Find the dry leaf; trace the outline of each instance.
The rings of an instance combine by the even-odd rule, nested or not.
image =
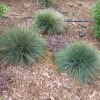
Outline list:
[[[62,86],[61,85],[59,78],[56,76],[55,77],[58,84],[58,87]]]

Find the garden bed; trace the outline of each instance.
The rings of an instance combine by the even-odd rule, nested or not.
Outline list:
[[[15,66],[16,67],[9,66],[5,66],[5,65],[1,63],[0,67],[2,70],[2,72],[6,73],[8,77],[8,87],[7,89],[3,91],[3,95],[1,97],[0,95],[0,100],[100,100],[100,80],[94,80],[90,86],[86,85],[82,86],[75,84],[74,80],[66,74],[64,74],[60,73],[55,70],[55,66],[52,61],[52,57],[54,53],[50,51],[47,51],[48,53],[47,57],[39,63],[31,67],[27,67]],[[24,26],[30,25],[35,20],[28,18],[24,18],[30,16],[34,16],[35,12],[39,10],[39,9],[43,9],[45,7],[41,4],[37,5],[37,1],[31,2],[27,0],[12,0],[14,1],[8,0],[0,0],[0,4],[1,3],[7,4],[9,9],[10,9],[10,13],[6,14],[4,18],[0,19],[0,31],[2,35],[3,30],[7,29],[7,28],[17,24],[26,25]],[[52,7],[65,15],[66,19],[85,20],[92,20],[92,14],[91,12],[93,5],[96,1],[94,0],[61,0],[56,0],[56,2]],[[100,40],[99,40],[95,37],[93,32],[92,27],[95,24],[92,22],[81,22],[82,25],[87,26],[87,28],[82,27],[77,24],[78,23],[72,22],[68,22],[66,28],[67,26],[66,30],[63,35],[68,43],[72,42],[76,40],[81,41],[85,41],[89,43],[91,43],[99,48],[100,48]],[[45,37],[48,41],[49,36],[45,36]],[[80,33],[84,34],[81,38]]]

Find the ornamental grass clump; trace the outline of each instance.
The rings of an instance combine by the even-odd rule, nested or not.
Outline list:
[[[7,63],[7,64],[11,64],[12,66],[12,64],[23,65],[21,66],[26,65],[31,65],[39,61],[39,59],[43,58],[44,57],[46,53],[45,52],[46,44],[45,40],[41,37],[38,36],[38,34],[34,33],[30,30],[27,28],[14,27],[10,29],[9,29],[4,33],[6,34],[1,35],[0,38],[0,60],[1,60]]]
[[[38,11],[35,16],[34,23],[34,28],[38,31],[43,34],[49,34],[50,35],[55,34],[59,34],[63,32],[65,28],[66,23],[65,22],[63,15],[56,11],[52,9],[45,9],[41,11]]]
[[[66,49],[62,49],[60,52],[56,53],[54,57],[54,61],[57,67],[56,68],[60,71],[66,72],[72,76],[76,83],[82,83],[80,84],[86,83],[90,83],[91,81],[91,79],[93,79],[97,77],[98,77],[99,73],[100,74],[99,70],[100,71],[99,59],[98,52],[96,48],[90,45],[87,45],[82,42],[75,42],[73,43],[68,46],[67,47]]]

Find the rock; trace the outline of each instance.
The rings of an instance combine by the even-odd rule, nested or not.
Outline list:
[[[25,9],[26,8],[30,7],[30,4],[24,4]]]
[[[83,32],[79,32],[79,35],[80,37],[84,37],[85,35]]]

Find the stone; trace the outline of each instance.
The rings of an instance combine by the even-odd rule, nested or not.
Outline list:
[[[26,8],[30,7],[30,4],[24,4],[25,9]]]
[[[80,37],[84,37],[85,35],[83,32],[79,32],[79,35]]]

